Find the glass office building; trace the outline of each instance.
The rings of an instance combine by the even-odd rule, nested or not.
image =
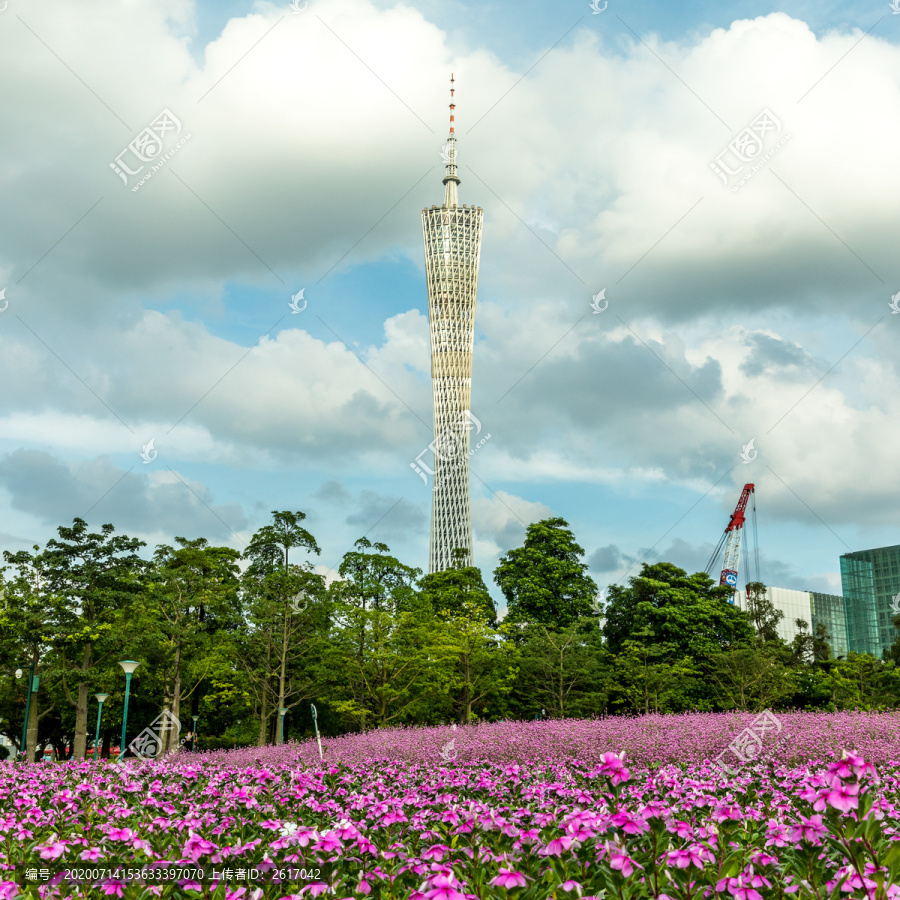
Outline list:
[[[810,592],[811,626],[812,633],[815,634],[818,625],[823,624],[826,629],[832,657],[845,656],[849,649],[844,597],[840,595],[834,595],[815,592]]]
[[[871,654],[878,657],[894,643],[897,633],[892,620],[895,614],[893,606],[900,606],[900,600],[894,601],[900,593],[900,545],[854,552],[840,556],[842,587],[845,604],[848,644],[851,651]]]

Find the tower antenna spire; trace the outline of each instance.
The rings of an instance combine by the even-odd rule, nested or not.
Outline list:
[[[451,81],[450,79],[451,87],[450,89],[451,101],[449,106],[450,110],[450,133],[453,134],[455,130],[454,127],[454,118],[455,103],[453,102],[454,94],[454,81],[455,81],[453,73],[451,73]]]
[[[451,207],[458,207],[458,193],[457,188],[460,182],[457,172],[456,157],[456,151],[454,85],[455,81],[453,73],[451,73],[450,86],[450,124],[448,142],[444,151],[444,156],[446,164],[446,174],[442,182],[445,186],[445,193],[444,206]]]

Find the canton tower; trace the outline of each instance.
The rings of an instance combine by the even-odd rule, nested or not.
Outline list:
[[[481,207],[459,205],[454,123],[453,78],[451,74],[450,126],[448,142],[442,154],[446,163],[444,204],[423,210],[422,215],[430,325],[434,415],[434,480],[430,540],[429,573],[451,568],[455,548],[466,550],[464,565],[472,565],[472,541],[469,468],[470,430],[482,428],[470,411],[474,322],[483,215]]]

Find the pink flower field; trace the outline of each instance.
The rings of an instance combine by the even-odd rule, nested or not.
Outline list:
[[[900,795],[900,715],[895,713],[785,714],[764,721],[752,714],[700,714],[386,730],[325,740],[322,765],[315,740],[278,747],[199,754],[180,753],[153,762],[4,764],[0,771],[0,898],[35,897],[394,898],[425,900],[585,898],[878,898],[900,897]]]

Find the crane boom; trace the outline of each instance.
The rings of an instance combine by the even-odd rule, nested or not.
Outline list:
[[[708,574],[712,568],[724,543],[724,555],[719,585],[727,585],[737,591],[740,554],[743,530],[747,505],[755,489],[755,484],[749,483],[744,485],[740,498],[707,568]]]
[[[734,512],[726,528],[726,539],[723,566],[720,577],[720,585],[728,584],[737,591],[739,565],[741,544],[747,504],[755,486],[751,484],[745,484]]]

